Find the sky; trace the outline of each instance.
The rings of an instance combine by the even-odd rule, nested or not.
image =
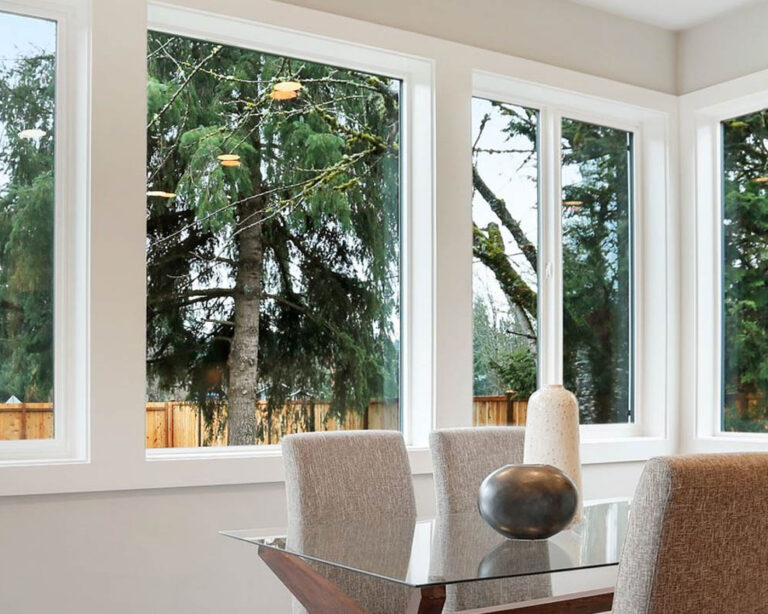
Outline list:
[[[56,23],[52,21],[28,17],[0,11],[0,67],[5,68],[11,65],[21,57],[42,53],[54,53],[56,48]],[[7,177],[0,166],[0,191],[4,188],[7,182]],[[4,147],[5,133],[4,126],[0,123],[0,148]]]

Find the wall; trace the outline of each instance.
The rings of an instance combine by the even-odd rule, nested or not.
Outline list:
[[[290,595],[257,556],[256,548],[218,535],[220,529],[281,526],[285,521],[284,488],[279,484],[263,485],[168,489],[99,493],[10,497],[0,498],[0,611],[9,614],[40,614],[47,611],[68,614],[225,614],[289,614]],[[585,467],[585,497],[630,496],[643,464],[633,464]],[[556,574],[553,584],[556,591],[565,592],[611,585],[615,568],[574,574]],[[419,514],[428,515],[435,511],[431,477],[417,475],[415,482]]]
[[[674,32],[636,22],[563,0],[475,0],[469,4],[464,0],[388,0],[384,2],[345,0],[280,0],[288,3],[330,12],[463,43],[670,93],[676,93],[676,36]]]
[[[679,33],[678,48],[678,93],[684,94],[768,68],[768,39],[765,35],[765,26],[768,21],[768,3],[763,3],[741,9],[717,19]]]
[[[288,594],[259,561],[254,548],[217,536],[220,529],[282,525],[285,516],[283,487],[278,483],[136,490],[147,464],[135,442],[143,440],[142,391],[129,383],[142,380],[143,341],[130,334],[143,321],[143,273],[130,267],[143,252],[143,212],[134,205],[143,199],[142,109],[136,98],[123,93],[143,88],[141,56],[125,51],[143,48],[144,3],[140,0],[111,3],[94,0],[93,131],[94,137],[92,194],[95,211],[91,223],[101,231],[92,244],[94,313],[91,322],[95,360],[90,375],[94,383],[92,427],[115,434],[114,441],[94,437],[92,455],[96,465],[45,473],[46,488],[78,489],[87,482],[103,489],[118,481],[126,491],[8,497],[0,499],[0,612],[35,614],[42,612],[103,613],[288,612]],[[393,0],[387,3],[323,1],[324,8],[446,37],[667,92],[674,91],[674,35],[558,1],[477,0],[470,18],[460,10],[463,3]],[[459,125],[438,134],[438,166],[444,181],[439,187],[438,256],[444,271],[460,271],[466,280],[470,261],[456,245],[468,248],[469,192],[465,177],[450,166],[457,161],[445,152],[462,151],[467,137]],[[643,463],[587,465],[584,478],[586,498],[631,496]],[[460,77],[438,98],[438,114],[445,118],[465,114],[470,84],[452,61],[443,60],[437,67],[439,74]],[[450,370],[438,387],[456,417],[469,421],[470,378],[463,364],[459,378]],[[239,0],[223,6],[207,0],[185,0],[187,4],[258,19],[248,0]],[[418,506],[423,515],[434,511],[431,476],[415,476]],[[439,356],[463,356],[471,341],[466,334],[439,339]],[[438,305],[446,305],[467,289],[446,277],[437,280],[447,295],[438,297]],[[554,78],[546,66],[526,65],[531,77]],[[136,471],[125,472],[111,460],[130,457]],[[433,46],[440,53],[440,42],[426,40],[423,49],[405,49],[426,55]],[[14,474],[19,482],[43,476],[33,472]],[[468,152],[458,154],[457,168],[468,168]],[[561,81],[564,88],[580,81],[572,73]],[[382,44],[391,37],[384,31],[370,44]],[[122,373],[121,382],[109,381],[109,373]]]

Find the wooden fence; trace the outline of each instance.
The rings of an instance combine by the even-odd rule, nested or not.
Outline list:
[[[400,425],[399,402],[395,400],[373,400],[364,413],[349,411],[342,424],[328,414],[331,405],[324,403],[291,402],[278,411],[267,412],[266,402],[259,402],[255,411],[257,444],[276,444],[285,435],[298,432],[335,430],[398,429]],[[146,448],[161,448],[211,446],[227,446],[227,426],[222,416],[208,423],[193,403],[171,401],[167,402],[151,402],[146,404]],[[0,440],[39,439],[52,438],[54,433],[53,406],[49,403],[21,403],[17,404],[0,404]],[[473,398],[473,425],[525,425],[527,402],[508,396],[480,396]]]

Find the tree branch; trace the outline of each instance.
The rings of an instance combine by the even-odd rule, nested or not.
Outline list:
[[[161,116],[170,108],[181,93],[189,83],[194,75],[211,59],[219,53],[223,47],[221,45],[217,45],[213,50],[194,67],[185,77],[177,90],[160,110],[160,111],[155,114],[147,126],[149,128],[158,121]]]
[[[485,232],[473,223],[473,253],[479,260],[493,272],[503,291],[510,302],[518,305],[527,313],[535,316],[537,309],[537,295],[512,267],[504,251],[503,239],[497,224],[489,224]]]
[[[524,255],[535,272],[538,268],[536,248],[526,236],[519,222],[511,216],[507,208],[506,202],[502,199],[498,198],[482,178],[479,173],[476,166],[473,165],[473,184],[475,188],[489,205],[505,227],[512,235]]]

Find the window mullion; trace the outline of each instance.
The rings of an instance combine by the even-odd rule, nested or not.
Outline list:
[[[562,355],[562,226],[560,213],[561,189],[561,115],[548,107],[541,110],[540,153],[541,160],[540,173],[540,201],[539,302],[539,385],[562,384],[563,378]]]

